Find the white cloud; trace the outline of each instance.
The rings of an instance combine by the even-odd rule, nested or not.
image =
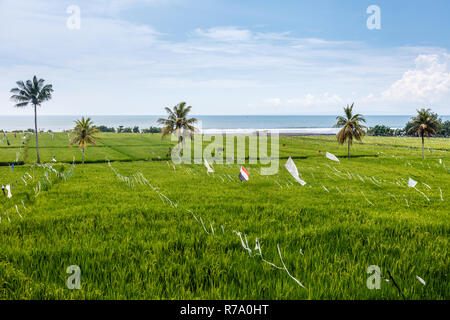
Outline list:
[[[206,38],[217,41],[246,41],[251,40],[253,36],[251,31],[244,29],[240,29],[231,25],[230,27],[218,27],[210,28],[205,30],[198,27],[193,34],[197,36]]]
[[[36,74],[53,83],[55,90],[54,98],[42,111],[51,114],[92,113],[93,108],[98,113],[114,114],[127,113],[159,113],[164,106],[179,99],[196,102],[195,109],[198,114],[227,113],[265,113],[275,109],[279,113],[334,113],[336,109],[354,101],[367,110],[382,110],[383,105],[402,105],[404,99],[393,100],[402,93],[411,99],[411,82],[422,89],[416,96],[438,96],[448,91],[448,73],[444,57],[449,58],[445,50],[433,48],[373,48],[366,44],[358,42],[295,37],[291,32],[256,32],[245,27],[229,26],[196,29],[184,34],[185,38],[174,40],[150,26],[123,20],[111,14],[128,6],[172,2],[177,0],[132,0],[107,2],[99,0],[81,5],[81,30],[69,30],[66,26],[66,2],[46,2],[42,7],[34,1],[0,1],[0,113],[12,113],[14,109],[8,104],[9,90],[18,79],[27,79]],[[407,73],[419,51],[425,55],[416,60],[417,68]],[[437,61],[432,55],[441,52]],[[254,109],[245,107],[254,104]],[[385,90],[393,82],[392,88]],[[403,73],[403,78],[396,82]]]
[[[415,69],[406,71],[403,75],[401,79],[392,84],[390,88],[382,93],[382,97],[386,100],[398,101],[399,100],[426,103],[438,102],[450,94],[450,71],[447,70],[448,55],[428,54],[430,55],[419,55],[415,60]]]
[[[415,69],[404,72],[401,79],[394,81],[388,90],[381,90],[377,93],[372,92],[360,95],[353,91],[346,97],[336,94],[322,93],[324,94],[307,94],[299,98],[273,98],[263,99],[263,104],[277,108],[304,107],[331,108],[355,102],[358,107],[362,106],[370,113],[384,112],[387,113],[406,113],[401,111],[404,104],[409,104],[408,108],[412,104],[435,107],[445,114],[449,112],[447,104],[450,97],[450,73],[448,70],[448,63],[450,60],[450,55],[444,52],[437,54],[423,54],[419,55],[414,59]]]
[[[326,92],[322,94],[316,95],[309,93],[299,98],[289,98],[285,99],[277,98],[272,98],[264,99],[263,103],[270,106],[283,107],[308,107],[315,106],[315,107],[334,106],[335,107],[345,103],[345,99],[340,96],[336,94],[330,94]]]
[[[267,98],[269,99],[264,99],[263,102],[264,103],[270,106],[279,106],[283,105],[284,101],[283,103],[282,99],[278,98]]]
[[[137,5],[142,6],[155,6],[167,4],[180,2],[182,0],[90,0],[82,4],[82,8],[85,9],[87,13],[99,14],[109,16],[116,16],[123,10]]]

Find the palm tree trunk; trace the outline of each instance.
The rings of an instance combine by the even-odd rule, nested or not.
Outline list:
[[[82,152],[82,164],[84,164],[84,160],[85,150],[83,147]]]
[[[37,119],[37,105],[34,105],[34,111],[35,129],[36,147],[37,159],[37,163],[40,164],[39,146],[38,137]]]
[[[350,158],[350,140],[348,140],[348,158]]]
[[[425,158],[424,151],[424,136],[422,135],[421,139],[422,137],[422,154],[423,160]]]
[[[177,135],[178,141],[178,145],[181,141],[182,142],[181,128],[180,130],[180,128],[176,128],[175,130]]]

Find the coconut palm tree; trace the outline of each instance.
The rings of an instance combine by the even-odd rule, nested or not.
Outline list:
[[[358,141],[362,141],[362,137],[365,135],[365,131],[366,127],[360,123],[366,122],[365,118],[360,114],[353,114],[354,103],[350,106],[344,107],[345,116],[340,116],[336,117],[337,121],[335,127],[343,128],[337,133],[337,138],[338,142],[342,145],[346,142],[348,143],[348,159],[350,156],[350,147],[354,138]]]
[[[192,106],[186,106],[186,102],[182,102],[173,107],[173,110],[167,107],[165,109],[168,114],[168,119],[161,118],[157,120],[158,123],[163,125],[162,134],[163,138],[168,135],[172,133],[176,133],[179,143],[183,140],[183,136],[187,134],[191,134],[197,129],[192,125],[197,122],[197,118],[187,118],[188,114],[191,110]]]
[[[86,118],[82,117],[81,120],[76,120],[75,123],[76,125],[73,131],[75,133],[75,137],[71,141],[70,145],[72,146],[76,143],[82,152],[82,162],[84,165],[84,160],[85,150],[89,144],[97,145],[95,139],[99,139],[95,135],[98,131],[97,127],[94,126],[91,118]]]
[[[44,102],[51,99],[52,97],[53,88],[51,84],[44,85],[45,79],[39,79],[39,81],[35,75],[32,80],[27,80],[25,84],[23,81],[17,81],[16,83],[18,87],[14,88],[9,91],[14,94],[10,97],[12,101],[16,102],[15,107],[24,107],[31,103],[34,107],[35,135],[36,141],[37,163],[40,163],[39,146],[38,138],[37,119],[37,106],[39,106]]]
[[[432,113],[430,109],[426,109],[422,108],[421,110],[417,110],[417,116],[413,117],[411,121],[412,127],[408,131],[408,133],[411,133],[421,138],[422,142],[422,157],[425,158],[424,149],[424,136],[430,137],[432,135],[436,135],[440,128],[440,122],[436,113]]]

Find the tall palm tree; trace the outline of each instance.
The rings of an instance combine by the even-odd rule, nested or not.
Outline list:
[[[82,151],[82,162],[84,165],[84,160],[85,150],[89,144],[97,145],[96,144],[95,140],[98,139],[95,135],[98,131],[97,127],[94,126],[91,118],[86,118],[82,117],[81,120],[76,120],[75,123],[76,125],[73,131],[75,133],[75,137],[71,141],[70,146],[77,144]]]
[[[192,106],[186,106],[186,102],[182,102],[173,107],[173,110],[167,107],[165,109],[168,114],[168,119],[161,118],[157,120],[158,123],[163,125],[162,134],[163,138],[168,135],[172,133],[176,133],[179,143],[183,140],[183,136],[187,134],[191,134],[197,129],[192,125],[197,122],[197,118],[186,118],[191,110]]]
[[[27,80],[25,84],[23,81],[17,81],[16,83],[18,87],[14,88],[10,92],[14,94],[10,97],[12,101],[16,102],[15,107],[24,107],[31,103],[34,107],[35,135],[36,141],[37,163],[40,163],[39,146],[38,138],[37,119],[37,106],[40,106],[44,102],[51,99],[52,97],[53,88],[51,84],[44,85],[45,79],[39,79],[39,81],[35,75],[32,80]]]
[[[343,128],[337,133],[337,138],[338,142],[342,145],[346,142],[348,143],[348,159],[350,156],[350,147],[353,142],[353,138],[358,141],[362,141],[362,137],[365,135],[365,131],[366,127],[360,123],[366,122],[365,118],[360,114],[353,114],[354,103],[350,106],[344,107],[345,116],[340,116],[336,117],[337,121],[335,127]]]
[[[418,114],[411,119],[412,127],[408,131],[408,133],[412,133],[417,136],[421,137],[422,143],[422,157],[425,158],[424,149],[424,138],[425,136],[429,137],[436,134],[440,128],[440,122],[436,113],[432,113],[430,109],[426,109],[423,108],[417,111]]]

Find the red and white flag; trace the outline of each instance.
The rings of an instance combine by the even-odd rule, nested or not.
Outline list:
[[[248,172],[245,168],[246,167],[241,166],[239,177],[242,183],[243,179],[244,180],[248,181],[249,179],[250,174]]]

